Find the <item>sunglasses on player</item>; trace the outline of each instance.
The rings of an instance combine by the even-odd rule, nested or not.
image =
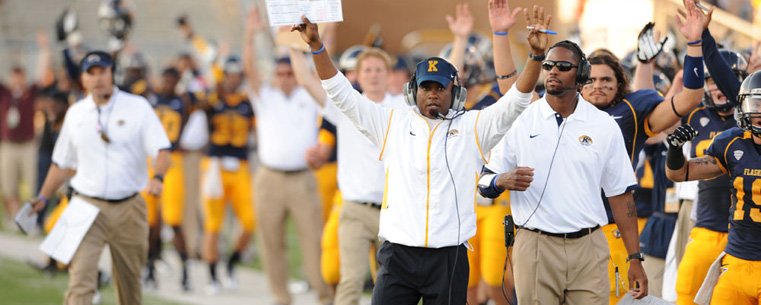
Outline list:
[[[578,67],[578,66],[566,61],[560,61],[544,60],[541,65],[542,69],[548,71],[552,70],[553,67],[557,67],[559,71],[565,72]]]

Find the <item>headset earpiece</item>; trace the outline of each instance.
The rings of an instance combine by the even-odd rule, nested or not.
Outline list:
[[[589,80],[591,72],[591,65],[588,61],[585,54],[579,46],[575,43],[569,40],[566,40],[556,43],[551,47],[550,47],[548,51],[554,48],[560,43],[567,43],[573,46],[576,50],[580,56],[580,61],[579,59],[578,67],[576,73],[576,83],[582,85],[586,84]]]
[[[458,112],[463,110],[464,108],[467,96],[467,90],[463,86],[458,74],[459,73],[455,68],[455,74],[456,72],[455,78],[458,84],[453,84],[452,91],[452,102],[450,108]]]
[[[405,83],[403,87],[403,94],[405,102],[410,106],[416,106],[416,97],[417,87],[416,76],[416,72],[414,72],[411,77],[409,82]]]

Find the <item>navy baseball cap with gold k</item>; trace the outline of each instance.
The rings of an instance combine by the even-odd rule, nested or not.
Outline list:
[[[86,72],[92,67],[97,66],[105,68],[113,66],[113,61],[111,55],[103,51],[91,51],[86,54],[83,58],[81,62],[81,71]]]
[[[433,81],[438,83],[445,87],[449,85],[450,82],[454,81],[455,77],[457,73],[457,69],[449,62],[445,59],[438,57],[432,57],[425,60],[418,62],[416,66],[416,77],[417,85],[419,86],[426,81]]]

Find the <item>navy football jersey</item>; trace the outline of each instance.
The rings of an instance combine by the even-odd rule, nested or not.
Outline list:
[[[730,224],[727,244],[725,252],[731,255],[742,259],[756,261],[761,260],[761,154],[750,133],[738,127],[733,127],[715,137],[713,142],[706,151],[706,154],[714,157],[724,172],[729,174],[732,185],[732,203],[730,211]]]
[[[323,117],[321,121],[320,129],[328,132],[333,135],[335,139],[335,143],[333,151],[329,159],[328,158],[328,162],[336,162],[337,160],[337,148],[336,150],[338,138],[337,140],[337,130],[336,126],[331,123]]]
[[[639,153],[643,148],[646,140],[650,137],[656,135],[649,130],[648,116],[664,99],[657,90],[649,89],[643,89],[625,95],[623,100],[618,102],[614,106],[609,106],[601,110],[609,114],[618,124],[623,135],[626,148],[632,163],[633,169],[639,163]],[[637,205],[638,217],[646,217],[653,213],[650,205],[639,202]],[[603,200],[610,223],[615,223],[607,198],[603,193]]]
[[[150,100],[152,105],[164,128],[169,140],[171,143],[171,151],[178,149],[180,136],[185,123],[184,118],[187,110],[183,100],[178,95],[164,96],[156,94]]]
[[[208,97],[208,102],[211,107],[208,114],[209,119],[210,145],[207,155],[214,157],[234,157],[244,160],[248,160],[248,146],[249,134],[252,129],[252,125],[254,114],[252,106],[245,94],[228,94],[221,98],[217,93],[211,93]]]
[[[718,232],[728,232],[729,210],[731,203],[731,184],[729,175],[723,175],[712,179],[698,181],[697,212],[697,220],[695,226]],[[715,111],[703,106],[695,109],[687,116],[682,119],[682,123],[690,124],[693,128],[699,132],[699,135],[691,141],[691,146],[690,157],[695,158],[702,157],[714,138],[723,131],[727,130],[737,125],[733,117],[722,117]]]

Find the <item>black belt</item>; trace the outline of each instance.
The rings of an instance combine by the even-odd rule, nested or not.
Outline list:
[[[567,233],[553,233],[544,231],[537,229],[532,229],[519,226],[519,228],[538,233],[544,235],[563,238],[568,239],[575,239],[583,237],[590,234],[601,227],[598,225],[592,228],[585,228],[575,232]]]
[[[374,208],[380,210],[382,206],[381,204],[373,202],[355,202],[361,205],[366,205],[366,206]]]
[[[298,169],[294,170],[284,170],[276,169],[268,166],[260,165],[262,166],[272,171],[273,171],[285,174],[295,174],[304,172],[309,170],[309,168]]]
[[[107,199],[99,197],[88,196],[81,193],[75,190],[74,189],[74,194],[80,196],[100,201],[103,201],[112,204],[118,204],[133,198],[134,197],[139,194],[137,192],[130,195],[126,197],[118,199]]]

